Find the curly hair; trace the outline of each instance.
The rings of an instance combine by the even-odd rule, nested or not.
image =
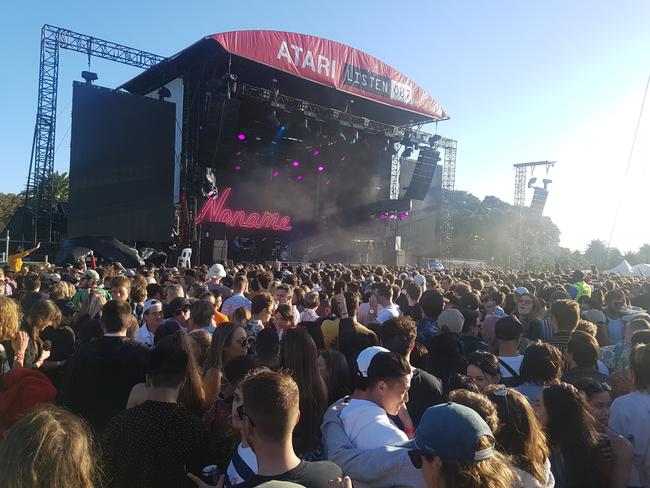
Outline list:
[[[18,334],[20,328],[22,316],[21,310],[16,301],[9,297],[3,296],[0,299],[0,340],[13,340]]]
[[[465,406],[473,410],[480,415],[482,419],[486,422],[492,432],[494,432],[498,429],[499,423],[499,417],[496,406],[484,395],[466,390],[459,389],[450,392],[449,397],[449,401]]]

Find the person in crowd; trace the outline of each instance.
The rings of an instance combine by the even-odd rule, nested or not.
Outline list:
[[[149,358],[149,348],[126,337],[126,333],[132,322],[132,314],[130,306],[126,303],[110,300],[103,308],[101,322],[104,335],[80,347],[68,362],[65,376],[59,395],[59,403],[87,420],[96,433],[101,434],[109,420],[125,407],[131,390],[134,385],[144,381]]]
[[[591,288],[585,281],[585,275],[581,270],[577,270],[573,272],[572,279],[572,284],[568,289],[568,293],[571,299],[575,300],[577,303],[582,297],[586,297],[590,298],[592,292]]]
[[[601,359],[609,370],[610,374],[619,373],[627,373],[629,370],[629,355],[631,348],[632,337],[637,331],[644,330],[650,330],[650,320],[643,315],[632,316],[628,321],[624,323],[624,331],[623,340],[617,344],[601,347],[600,355]]]
[[[432,289],[424,292],[421,297],[419,302],[423,313],[423,318],[417,322],[417,336],[416,341],[424,345],[429,348],[432,339],[437,334],[439,329],[436,321],[441,312],[443,311],[445,303],[444,298],[437,290]]]
[[[202,380],[192,346],[191,340],[187,335],[180,331],[176,331],[166,336],[156,340],[155,345],[170,345],[182,349],[188,356],[187,365],[184,380],[179,392],[178,401],[184,405],[189,411],[198,416],[202,416],[206,409],[206,403]],[[132,408],[145,402],[147,398],[147,387],[146,383],[140,383],[133,386],[128,399],[126,408]]]
[[[223,299],[220,290],[216,289],[212,291],[204,291],[200,294],[198,298],[202,301],[206,301],[212,305],[214,309],[214,325],[217,326],[221,324],[229,321],[228,316],[221,312],[220,309],[223,303]]]
[[[150,348],[154,346],[154,338],[157,330],[162,324],[164,320],[163,305],[159,300],[149,299],[144,303],[143,312],[143,323],[138,330],[135,339],[139,342]],[[123,303],[127,303],[125,299]]]
[[[26,331],[21,330],[22,311],[16,301],[3,295],[0,299],[0,374],[8,373],[11,368],[22,367],[24,364],[25,355],[30,339]]]
[[[497,353],[500,365],[500,372],[503,383],[509,386],[516,386],[521,383],[520,370],[523,359],[523,355],[518,351],[523,334],[523,326],[515,315],[500,318],[495,325],[495,335],[497,339],[498,346]]]
[[[605,297],[605,312],[607,320],[607,328],[610,344],[617,344],[623,341],[624,338],[623,317],[622,309],[625,304],[625,295],[623,291],[619,289],[615,289],[608,292]]]
[[[403,315],[411,317],[415,320],[414,315],[421,315],[419,301],[423,293],[423,290],[421,286],[414,282],[410,282],[406,287],[405,291],[406,303],[404,307],[400,306],[400,310],[402,311]]]
[[[350,375],[350,370],[344,355],[337,350],[327,349],[319,353],[318,362],[319,372],[327,387],[328,395],[328,405],[331,405],[338,400],[351,394],[352,390]]]
[[[251,318],[244,324],[248,336],[254,339],[257,337],[258,333],[265,329],[269,325],[269,321],[273,314],[274,303],[273,298],[268,292],[261,292],[252,297],[251,304]]]
[[[265,366],[274,370],[279,367],[279,361],[280,341],[277,333],[274,329],[266,328],[258,333],[256,338],[254,347],[255,355],[260,366]]]
[[[317,310],[320,305],[320,298],[318,292],[310,292],[305,294],[304,301],[304,307],[300,315],[300,322],[312,322],[318,320],[319,316],[318,317]]]
[[[608,424],[611,429],[631,441],[633,448],[634,461],[628,484],[633,487],[649,486],[650,480],[650,361],[650,345],[640,344],[633,347],[629,357],[630,369],[635,391],[615,399],[612,405]]]
[[[491,290],[488,294],[485,301],[486,316],[494,315],[500,318],[507,315],[501,306],[505,300],[505,294],[500,291],[496,290]]]
[[[631,442],[612,430],[608,425],[612,400],[611,395],[611,387],[605,382],[598,381],[591,378],[583,378],[576,382],[575,386],[584,393],[591,412],[598,422],[600,432],[605,434],[611,445],[613,456],[613,462],[611,478],[611,486],[617,488],[624,488],[628,486],[629,477],[633,462],[633,452]]]
[[[486,395],[460,388],[450,392],[448,398],[449,401],[470,408],[480,415],[494,434],[499,426],[499,418],[497,410],[494,404],[488,399]]]
[[[44,329],[50,326],[58,327],[61,321],[61,312],[54,302],[50,300],[40,300],[33,305],[23,319],[21,329],[28,334],[28,343],[24,353],[24,357],[21,358],[23,366],[29,368],[42,368],[45,362],[50,357],[52,344],[51,340],[43,340],[41,334]],[[4,347],[11,367],[16,356],[11,342],[5,342]],[[72,347],[69,343],[67,345],[59,344],[61,354],[65,353],[64,349]],[[53,369],[63,365],[58,363],[49,363],[47,366]]]
[[[242,325],[234,322],[229,322],[218,327],[212,337],[212,341],[205,361],[203,365],[203,379],[206,401],[210,406],[215,399],[217,395],[223,386],[223,368],[233,358],[248,354],[249,341],[245,330]]]
[[[103,307],[106,303],[106,298],[104,294],[100,292],[91,291],[83,297],[73,328],[76,334],[80,333],[86,322],[91,321],[99,321]]]
[[[558,348],[564,354],[566,350],[571,334],[576,327],[580,318],[579,311],[579,306],[576,301],[565,299],[561,299],[553,302],[550,309],[551,317],[551,326],[554,333],[551,339],[548,340],[548,343]]]
[[[604,382],[608,379],[607,375],[599,372],[597,363],[600,351],[596,339],[588,333],[580,330],[574,330],[567,345],[567,350],[565,356],[566,360],[567,370],[562,378],[564,382],[575,385],[577,381],[583,378],[590,378]]]
[[[379,283],[377,287],[377,303],[382,306],[382,310],[376,314],[376,322],[380,324],[390,319],[399,317],[400,313],[399,307],[393,302],[393,292],[392,287],[385,283]],[[369,311],[370,315],[372,316],[372,311]]]
[[[517,485],[519,478],[504,455],[495,449],[494,436],[488,425],[475,411],[470,408],[450,402],[445,404],[430,407],[425,413],[413,439],[401,446],[407,449],[413,466],[420,470],[427,488],[459,487],[488,488],[509,488]]]
[[[178,402],[179,391],[186,377],[188,354],[172,343],[155,346],[151,353],[146,375],[147,398],[144,403],[121,412],[108,423],[102,435],[102,456],[106,479],[105,487],[137,486],[142,487],[171,487],[192,486],[192,482],[187,478],[186,473],[200,474],[203,467],[209,463],[207,435],[200,418],[194,415]]]
[[[494,434],[498,450],[504,454],[510,456],[513,467],[522,480],[524,488],[552,488],[555,484],[549,458],[550,454],[545,433],[526,397],[514,389],[506,388],[501,385],[494,385],[487,388],[487,397],[496,407],[500,423]]]
[[[166,319],[163,325],[169,325],[176,324],[177,328],[184,333],[188,333],[190,326],[190,317],[191,303],[187,298],[181,297],[177,297],[170,302],[166,307],[170,314],[170,318]]]
[[[606,470],[605,455],[596,419],[591,415],[583,395],[574,387],[565,383],[546,386],[534,408],[539,421],[545,428],[551,453],[551,469],[557,486],[573,487],[578,486],[601,487],[608,486],[609,474]]]
[[[447,391],[447,385],[450,377],[455,374],[464,373],[466,368],[466,361],[463,348],[463,344],[459,336],[462,330],[465,320],[461,312],[455,308],[451,308],[441,312],[437,319],[438,334],[431,339],[428,349],[429,351],[428,372],[441,379]]]
[[[479,350],[474,352],[467,356],[467,364],[466,375],[472,379],[478,387],[481,393],[484,393],[490,385],[496,384],[500,384],[501,378],[499,359],[495,355],[488,352]]]
[[[278,305],[289,305],[291,308],[291,312],[293,316],[293,320],[296,325],[301,321],[300,313],[296,305],[293,304],[294,288],[289,284],[285,283],[281,283],[274,287],[274,299]]]
[[[327,461],[311,462],[301,460],[295,454],[292,443],[292,433],[299,420],[299,390],[294,380],[287,374],[268,371],[260,371],[246,377],[240,384],[242,403],[236,410],[241,424],[242,437],[255,453],[259,472],[249,480],[239,485],[242,488],[249,488],[272,480],[293,482],[299,485],[317,488],[327,488],[330,481],[344,476],[341,470],[337,465]],[[197,477],[190,473],[189,477],[198,482]]]
[[[91,269],[85,271],[79,280],[78,289],[72,299],[76,309],[80,309],[83,298],[91,292],[102,293],[107,301],[111,299],[110,292],[101,287],[100,288],[101,279],[99,273],[96,271]]]
[[[288,329],[281,343],[280,354],[280,366],[290,372],[298,387],[299,397],[300,419],[293,432],[293,444],[296,455],[302,459],[312,461],[320,460],[323,456],[321,440],[320,425],[328,401],[327,386],[318,369],[318,350],[314,341],[306,331],[301,329]]]
[[[212,340],[212,336],[205,330],[198,329],[190,332],[188,334],[196,361],[198,370],[202,378],[204,372],[203,368]]]
[[[221,312],[230,318],[233,312],[240,307],[244,307],[250,311],[251,309],[251,301],[245,296],[248,292],[248,278],[244,275],[236,275],[233,281],[233,295],[222,303]]]
[[[14,254],[10,254],[7,259],[7,263],[9,270],[15,273],[19,273],[23,267],[23,263],[22,259],[40,248],[41,244],[42,243],[38,242],[35,247],[25,250],[22,246],[18,248]]]
[[[251,372],[259,369],[254,356],[242,356],[232,360],[226,365],[224,373],[232,390],[232,396],[223,399],[223,407],[228,406],[230,410],[227,417],[220,418],[226,425],[220,425],[221,422],[214,422],[208,426],[214,434],[209,436],[211,442],[218,445],[212,446],[211,452],[217,452],[215,457],[219,467],[219,452],[228,450],[233,455],[228,461],[226,475],[229,486],[236,486],[249,481],[256,475],[258,469],[256,456],[252,448],[241,434],[242,420],[237,413],[243,404],[242,392],[240,385],[241,381]],[[236,444],[233,450],[232,443]],[[208,415],[205,420],[210,420]],[[220,416],[215,416],[215,421]]]
[[[521,363],[520,374],[520,378],[521,384],[515,387],[516,390],[527,398],[530,404],[534,406],[538,400],[544,388],[550,385],[559,383],[564,369],[564,359],[562,354],[558,348],[547,343],[539,341],[535,341],[529,345],[525,352]]]
[[[246,324],[251,318],[251,314],[250,310],[244,307],[240,307],[232,312],[231,321],[237,323],[242,324]]]
[[[76,340],[74,331],[69,325],[65,325],[64,320],[65,315],[62,311],[60,306],[56,305],[58,312],[52,307],[52,302],[47,300],[48,303],[34,305],[32,309],[39,310],[41,317],[48,316],[45,320],[49,325],[44,328],[40,334],[40,338],[43,344],[49,344],[50,356],[43,362],[42,369],[57,387],[61,384],[65,370],[65,366],[68,360],[74,354]],[[69,307],[64,306],[63,308],[66,312],[68,324],[71,322],[71,316],[74,312],[74,307],[71,302],[66,302]]]
[[[29,273],[22,279],[22,284],[23,292],[21,296],[20,303],[23,313],[27,313],[36,302],[47,299],[48,295],[41,292],[41,279],[37,273]]]
[[[414,428],[405,406],[408,401],[408,391],[412,374],[410,366],[403,357],[379,347],[375,346],[366,349],[360,353],[357,363],[358,371],[355,380],[355,390],[345,409],[341,413],[340,417],[346,434],[356,448],[367,450],[382,446],[395,445],[413,436]],[[390,419],[388,415],[398,415],[404,426],[404,431],[400,430]]]
[[[204,330],[213,335],[216,329],[214,322],[214,306],[209,301],[203,300],[196,300],[191,306],[190,312],[191,330]]]
[[[413,424],[416,428],[424,412],[429,406],[441,403],[445,400],[443,386],[440,379],[418,368],[412,367],[412,373],[406,406]],[[402,357],[410,364],[411,354],[415,347],[417,331],[415,324],[410,317],[405,316],[385,321],[378,332],[381,346]]]
[[[284,303],[277,306],[275,313],[273,324],[277,332],[279,338],[282,339],[288,331],[295,328],[297,324],[295,321],[295,316],[292,310],[292,305]]]
[[[111,295],[114,300],[128,302],[130,298],[131,286],[131,280],[127,277],[123,275],[119,275],[111,279],[110,283]]]
[[[368,347],[379,344],[375,333],[358,322],[359,294],[351,292],[338,293],[332,300],[332,309],[337,314],[322,321],[321,328],[325,349],[336,349],[344,355],[349,365],[354,363],[360,351]]]
[[[65,409],[48,404],[43,405],[22,417],[6,434],[0,445],[0,486],[8,488],[65,488],[69,487],[84,488],[93,488],[101,484],[99,459],[93,436],[83,421]]]
[[[542,323],[539,318],[542,312],[541,304],[537,298],[531,294],[524,294],[518,297],[516,309],[513,315],[517,317],[522,324],[525,337],[530,340],[549,339],[548,337],[544,337],[544,332]]]
[[[464,310],[462,312],[464,319],[463,327],[461,331],[460,338],[463,345],[463,351],[466,356],[478,350],[487,351],[489,346],[480,338],[480,315],[478,311],[470,310]]]

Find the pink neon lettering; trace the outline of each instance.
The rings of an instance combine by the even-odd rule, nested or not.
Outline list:
[[[231,192],[231,188],[227,188],[215,199],[210,199],[205,203],[196,219],[197,224],[203,222],[221,222],[231,227],[239,227],[257,229],[270,229],[278,231],[289,231],[292,229],[290,216],[280,216],[279,213],[266,211],[261,215],[255,211],[249,214],[242,210],[233,210],[226,208],[226,204]]]

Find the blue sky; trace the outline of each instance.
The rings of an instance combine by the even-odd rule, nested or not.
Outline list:
[[[489,193],[512,203],[514,180],[512,163],[542,160],[559,160],[549,176],[553,181],[545,213],[561,228],[563,245],[582,250],[590,238],[609,239],[616,206],[621,206],[611,245],[630,251],[650,240],[650,228],[647,224],[647,182],[650,175],[650,100],[646,107],[628,175],[623,177],[650,65],[650,2],[642,0],[516,1],[337,1],[186,1],[41,2],[26,0],[5,7],[1,17],[5,40],[0,46],[3,74],[0,78],[1,135],[0,166],[0,192],[20,192],[26,181],[36,105],[40,27],[48,23],[164,55],[172,55],[207,34],[239,29],[271,29],[301,32],[332,39],[369,52],[406,74],[438,100],[453,118],[439,125],[440,134],[458,140],[457,187],[482,197]],[[71,82],[88,66],[86,56],[63,51],[61,58],[58,112],[56,169],[68,170]],[[92,70],[98,72],[101,85],[113,87],[137,73],[136,69],[92,59]]]

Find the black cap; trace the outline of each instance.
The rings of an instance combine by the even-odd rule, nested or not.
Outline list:
[[[511,316],[504,317],[498,320],[495,325],[495,335],[497,339],[506,340],[512,340],[520,338],[523,334],[523,326],[516,316],[510,315]]]
[[[168,306],[168,310],[173,314],[185,308],[191,308],[191,303],[187,298],[183,297],[176,297],[170,302]]]
[[[477,311],[480,305],[480,301],[478,297],[472,293],[468,293],[460,298],[457,303],[457,308],[462,311]]]

